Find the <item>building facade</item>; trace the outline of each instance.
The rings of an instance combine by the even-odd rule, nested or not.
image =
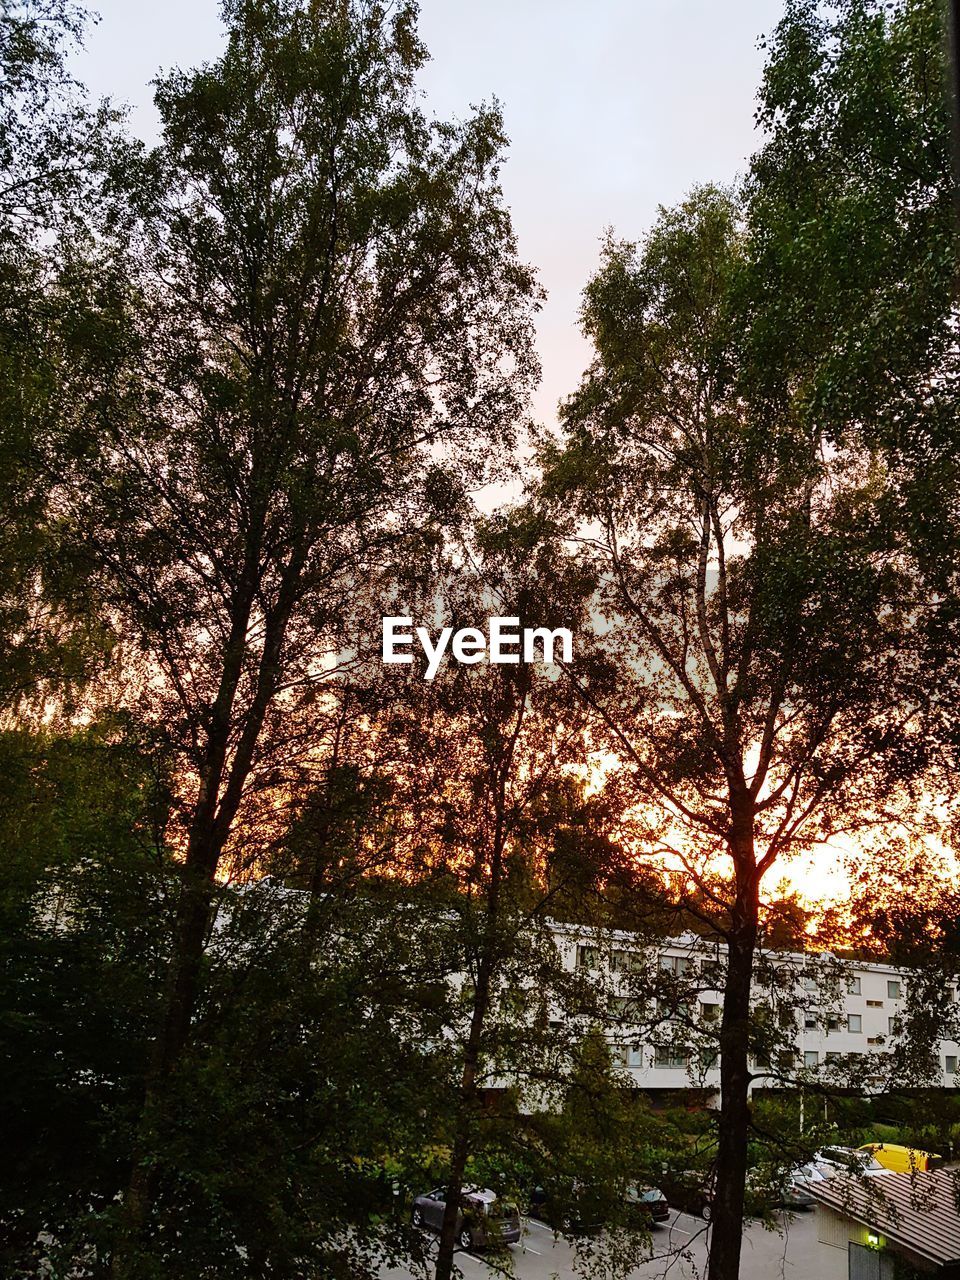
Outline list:
[[[554,935],[566,969],[579,970],[607,994],[607,1031],[614,1062],[636,1087],[653,1093],[699,1088],[711,1093],[719,1090],[719,1069],[710,1045],[719,1029],[722,1000],[723,953],[693,934],[652,947],[626,932],[592,931],[557,925]],[[829,954],[764,953],[755,978],[756,1019],[777,1017],[776,1048],[768,1055],[759,1052],[751,1059],[754,1089],[800,1087],[805,1080],[852,1081],[862,1093],[879,1093],[890,1087],[891,1069],[908,1029],[906,1015],[911,974],[888,964],[839,958]],[[927,1055],[928,1066],[923,1080],[909,1082],[955,1090],[960,1054],[956,1021],[960,1013],[955,989],[944,983],[941,1015],[930,1014],[939,1025],[937,1049]]]

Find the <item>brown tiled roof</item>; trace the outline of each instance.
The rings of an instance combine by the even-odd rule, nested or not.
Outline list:
[[[883,1175],[861,1180],[842,1174],[809,1187],[810,1194],[820,1203],[882,1234],[893,1244],[899,1244],[931,1262],[941,1265],[960,1263],[960,1171],[942,1170]]]

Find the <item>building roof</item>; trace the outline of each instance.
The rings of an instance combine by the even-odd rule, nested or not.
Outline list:
[[[914,1254],[940,1266],[960,1263],[960,1171],[940,1169],[930,1172],[892,1174],[861,1180],[842,1174],[809,1187],[810,1194],[821,1204],[881,1234],[893,1245],[900,1245]]]

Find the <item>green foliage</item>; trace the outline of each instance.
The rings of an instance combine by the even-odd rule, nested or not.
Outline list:
[[[0,509],[0,708],[34,708],[73,695],[103,662],[110,638],[81,567],[70,523],[51,499],[70,450],[66,389],[73,375],[67,353],[71,336],[85,326],[84,302],[71,280],[67,261],[94,222],[107,218],[114,202],[106,190],[110,165],[115,162],[115,112],[106,105],[90,109],[66,70],[67,57],[85,29],[83,10],[65,0],[2,0],[0,7]]]
[[[747,1211],[764,1208],[784,1169],[829,1138],[885,1134],[946,1150],[959,1125],[953,1099],[825,1097],[842,1073],[811,1080],[805,1098],[746,1096],[750,1069],[776,1080],[797,1005],[763,963],[762,947],[804,938],[807,920],[794,901],[760,907],[759,883],[773,865],[836,835],[908,820],[955,768],[957,473],[955,245],[935,0],[791,0],[772,39],[759,112],[768,135],[743,190],[700,187],[635,243],[609,237],[581,313],[596,358],[563,412],[564,439],[541,441],[542,474],[525,507],[471,523],[470,492],[509,473],[537,367],[530,331],[540,293],[518,253],[498,182],[506,135],[496,106],[451,123],[427,118],[415,85],[425,59],[413,3],[227,0],[225,51],[207,67],[164,75],[156,89],[164,136],[152,154],[120,137],[116,112],[89,108],[65,68],[82,16],[64,0],[0,1],[0,703],[19,727],[0,734],[0,1065],[0,1125],[12,1157],[0,1170],[1,1267],[36,1275],[41,1231],[54,1275],[85,1268],[138,1277],[374,1277],[385,1259],[425,1261],[402,1206],[428,1183],[478,1181],[515,1198],[546,1187],[556,1221],[610,1225],[607,1244],[580,1243],[585,1263],[628,1270],[648,1236],[625,1202],[630,1186],[715,1169],[722,1214],[713,1238],[739,1239],[745,1164],[751,1168]],[[651,1111],[610,1065],[602,983],[560,964],[549,922],[590,917],[653,936],[688,927],[728,948],[724,1030],[694,1012],[698,987],[659,967],[630,974],[631,997],[653,1004],[645,1044],[682,1049],[694,1074],[723,1050],[721,1112]],[[522,667],[368,671],[363,636],[386,598],[425,617],[441,600],[454,624],[497,610],[585,636],[575,662],[554,680]],[[868,936],[911,964],[934,917],[941,954],[926,961],[894,1065],[907,1077],[931,1071],[930,1037],[942,1031],[944,962],[957,960],[955,901],[875,910]],[[230,887],[218,879],[227,864],[284,879]],[[589,790],[579,768],[603,754],[605,783]],[[637,850],[670,858],[669,876],[637,866]],[[113,694],[137,715],[92,715]],[[118,688],[90,684],[112,657]]]
[[[52,1234],[69,1255],[75,1238],[90,1240],[90,1219],[107,1209],[116,1192],[140,1091],[148,1031],[155,1013],[168,944],[170,867],[157,838],[162,834],[167,801],[162,765],[119,724],[101,723],[68,737],[8,732],[0,736],[0,769],[7,782],[0,806],[0,857],[5,871],[0,890],[0,1039],[4,1085],[0,1113],[8,1156],[0,1173],[0,1216],[5,1274],[30,1274],[31,1247],[40,1231]]]
[[[755,247],[747,291],[753,298],[747,346],[755,385],[771,406],[791,399],[800,424],[840,441],[857,438],[883,453],[889,491],[878,512],[890,535],[920,553],[931,590],[942,590],[952,571],[957,519],[948,496],[956,487],[956,353],[951,319],[957,270],[943,7],[938,0],[845,0],[826,9],[810,0],[791,0],[770,44],[758,118],[770,135],[753,162],[749,185],[749,220]]]
[[[814,0],[791,0],[773,38],[759,115],[769,134],[742,192],[700,187],[674,210],[662,210],[641,243],[608,239],[599,270],[585,289],[582,320],[595,354],[579,388],[563,407],[563,440],[542,443],[540,499],[555,535],[598,581],[594,643],[576,674],[577,687],[602,722],[612,757],[608,788],[630,810],[633,846],[660,856],[678,910],[699,916],[726,948],[711,1280],[733,1280],[738,1268],[750,1116],[747,1098],[751,1054],[767,1063],[783,1033],[749,1006],[764,918],[760,882],[778,861],[802,856],[842,831],[846,840],[887,832],[893,815],[913,834],[947,831],[952,801],[938,811],[925,797],[956,796],[956,569],[955,256],[939,5],[930,0],[888,4],[846,0],[826,9]],[[900,1062],[920,1080],[932,1069],[927,1040],[910,1034]],[[648,883],[641,874],[635,888],[638,917],[648,916]]]
[[[332,1276],[375,1275],[384,1256],[417,1256],[421,1245],[397,1210],[393,1186],[421,1189],[421,1151],[443,1135],[443,1114],[425,1106],[424,1080],[440,1083],[450,1068],[441,1037],[445,1005],[437,1000],[437,976],[449,962],[418,916],[408,913],[409,933],[397,929],[398,895],[387,886],[352,902],[342,899],[335,919],[309,937],[315,961],[304,967],[306,898],[275,888],[222,892],[215,938],[207,957],[203,1005],[192,1049],[172,1088],[172,1107],[153,1143],[158,1198],[144,1274],[249,1276],[251,1267],[292,1276],[307,1261]],[[66,1272],[79,1258],[108,1257],[140,1100],[150,1037],[159,1012],[173,925],[175,869],[161,843],[168,802],[165,765],[121,724],[104,723],[70,737],[6,734],[0,740],[7,789],[0,817],[3,862],[0,1020],[5,1088],[0,1118],[10,1154],[0,1182],[5,1274],[33,1274],[41,1253]],[[341,1237],[349,1223],[355,1247],[345,1254]],[[54,1243],[35,1250],[38,1233]]]
[[[306,897],[266,886],[223,895],[197,1030],[171,1090],[164,1124],[154,1137],[155,1201],[145,1271],[187,1278],[203,1270],[219,1276],[298,1275],[305,1267],[330,1276],[375,1276],[385,1257],[417,1256],[421,1245],[400,1212],[408,1188],[420,1189],[421,1153],[443,1135],[442,1116],[434,1110],[426,1080],[439,1087],[449,1069],[440,1048],[440,1019],[434,996],[438,949],[413,916],[408,930],[397,927],[398,902],[389,895],[360,895],[353,903],[343,900],[327,931],[310,935],[314,963],[304,968]]]
[[[612,1068],[609,1046],[600,1030],[592,1027],[579,1043],[565,1078],[559,1108],[537,1114],[531,1121],[534,1143],[533,1176],[550,1193],[554,1226],[575,1215],[580,1200],[589,1201],[590,1217],[581,1219],[588,1222],[623,1222],[625,1218],[625,1191],[631,1184],[648,1182],[651,1175],[651,1147],[659,1128],[648,1109],[645,1099],[625,1087]],[[586,1214],[588,1205],[580,1205],[580,1211]]]

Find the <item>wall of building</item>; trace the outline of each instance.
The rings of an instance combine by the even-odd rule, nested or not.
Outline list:
[[[830,1209],[818,1206],[815,1211],[819,1246],[817,1259],[819,1280],[848,1280],[848,1243],[852,1240],[858,1243],[867,1243],[865,1229],[860,1228],[861,1234],[852,1234],[853,1229],[860,1227]]]
[[[834,1057],[856,1054],[877,1058],[877,1082],[882,1078],[883,1060],[903,1009],[909,975],[888,964],[843,961],[844,980],[837,984],[829,975],[838,962],[832,957],[821,958],[825,991],[817,991],[817,956],[784,955],[771,963],[789,966],[797,973],[797,998],[809,1007],[798,1012],[794,1041],[795,1067],[815,1071],[823,1067]],[[610,1034],[615,1059],[637,1087],[654,1090],[685,1090],[695,1086],[719,1089],[719,1070],[698,1067],[693,1082],[687,1061],[647,1042],[640,1031],[634,1037],[626,1024]],[[608,985],[612,999],[629,988],[629,977],[620,975],[611,959],[614,952],[623,957],[637,941],[628,933],[600,935],[558,925],[556,938],[567,968],[587,967]],[[713,952],[693,936],[664,945],[649,963],[684,966],[695,974],[712,961]],[[956,1089],[960,1050],[957,1041],[943,1039],[939,1045],[940,1086]],[[718,1019],[723,992],[705,987],[698,994],[696,1016],[707,1022]],[[759,1077],[754,1087],[777,1086],[776,1078],[763,1079],[761,1064],[754,1064]]]
[[[954,1268],[939,1267],[918,1257],[902,1246],[892,1244],[885,1235],[826,1206],[818,1205],[815,1210],[818,1242],[820,1246],[818,1261],[818,1280],[822,1274],[823,1280],[848,1280],[849,1243],[853,1243],[872,1249],[878,1249],[899,1259],[918,1274],[939,1276],[944,1280],[952,1280],[956,1273]],[[888,1263],[895,1274],[897,1265]]]

